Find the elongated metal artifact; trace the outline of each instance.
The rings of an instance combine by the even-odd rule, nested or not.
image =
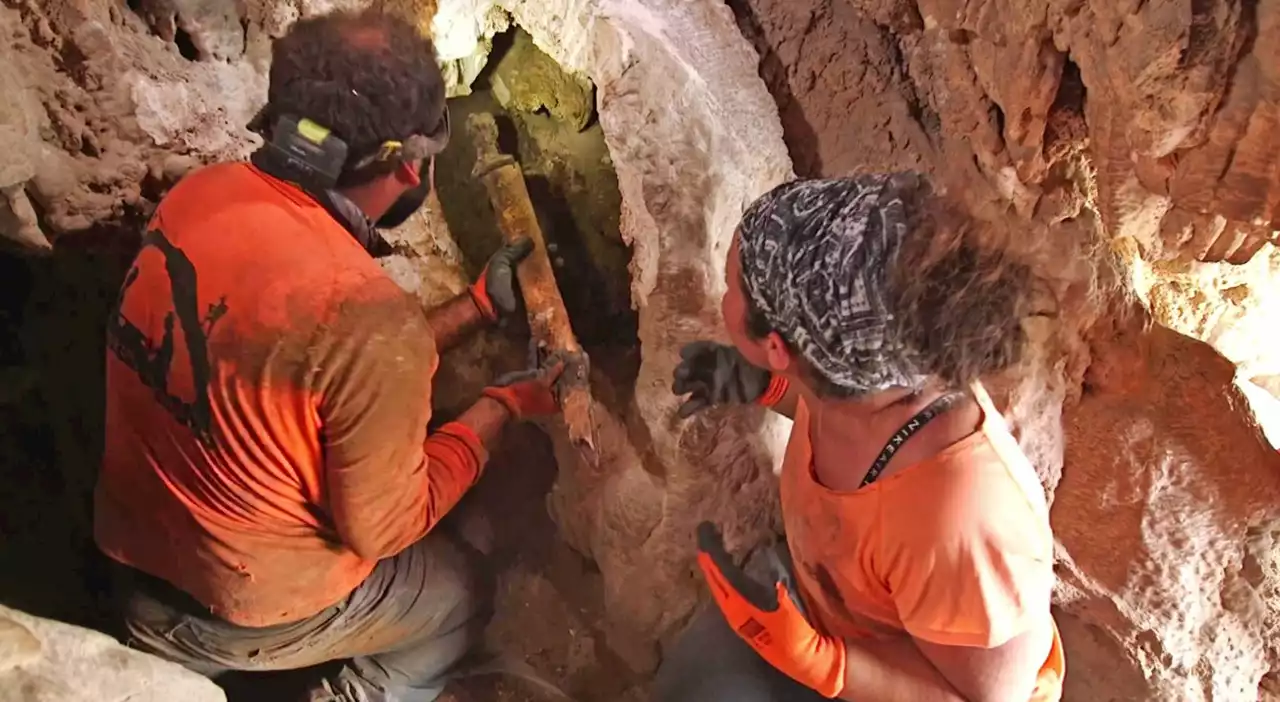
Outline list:
[[[534,249],[520,265],[517,272],[532,334],[539,344],[548,351],[563,353],[568,359],[561,382],[561,401],[564,419],[570,439],[594,463],[596,445],[592,415],[593,402],[588,381],[588,357],[573,333],[568,313],[557,285],[545,240],[532,205],[521,168],[513,156],[502,153],[498,143],[498,126],[490,113],[475,113],[468,118],[466,127],[475,147],[477,159],[472,175],[484,183],[505,240],[509,242],[527,237],[534,242]]]

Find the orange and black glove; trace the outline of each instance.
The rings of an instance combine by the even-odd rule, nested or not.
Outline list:
[[[485,319],[490,322],[504,321],[517,313],[521,307],[516,271],[518,264],[534,250],[534,242],[528,238],[523,238],[518,241],[503,246],[489,260],[476,281],[468,290],[477,308]]]
[[[502,375],[482,391],[482,395],[502,403],[517,421],[551,415],[560,412],[557,385],[566,364],[563,358],[553,356],[533,364],[533,368]]]
[[[674,371],[672,390],[675,395],[690,395],[677,411],[678,418],[686,418],[708,407],[721,405],[754,403],[769,407],[776,405],[788,391],[788,380],[751,364],[734,347],[710,341],[695,341],[681,348],[681,361]]]
[[[786,573],[780,572],[771,586],[752,579],[734,563],[724,547],[721,535],[714,525],[704,521],[698,528],[698,562],[716,602],[731,628],[763,658],[777,669],[807,687],[829,698],[836,698],[843,691],[846,668],[846,648],[841,640],[822,634],[810,623],[790,592]]]

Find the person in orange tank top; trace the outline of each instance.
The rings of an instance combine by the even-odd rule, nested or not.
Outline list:
[[[563,363],[552,359],[494,381],[467,411],[429,430],[432,383],[439,355],[470,332],[520,312],[514,270],[533,247],[529,240],[502,247],[472,287],[428,313],[392,281],[374,258],[390,251],[378,230],[403,223],[428,197],[432,157],[443,148],[451,132],[443,81],[430,40],[405,20],[369,11],[303,19],[274,43],[267,103],[253,125],[267,142],[245,163],[217,163],[186,176],[160,202],[125,281],[108,332],[105,453],[95,495],[94,540],[113,562],[120,613],[128,644],[214,677],[230,670],[273,671],[335,664],[311,670],[299,695],[313,702],[431,701],[477,637],[491,609],[492,579],[467,543],[439,525],[485,470],[488,449],[506,423],[559,412],[554,386]]]
[[[991,232],[915,173],[787,182],[758,199],[745,212],[728,254],[722,312],[732,346],[705,341],[687,345],[675,373],[674,392],[689,396],[677,413],[686,418],[710,406],[755,403],[795,419],[780,476],[786,547],[758,552],[743,569],[728,556],[715,525],[698,527],[698,560],[716,606],[701,613],[663,659],[652,696],[659,702],[767,702],[835,698],[865,702],[1052,702],[1060,699],[1065,662],[1051,610],[1053,544],[1043,487],[978,380],[1018,362],[1033,274],[985,236]]]

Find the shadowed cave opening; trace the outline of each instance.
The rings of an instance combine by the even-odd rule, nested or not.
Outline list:
[[[494,115],[500,127],[500,148],[519,162],[576,336],[595,361],[610,364],[614,355],[627,355],[638,345],[637,318],[630,301],[630,248],[619,231],[621,196],[602,130],[594,112],[594,89],[587,81],[565,74],[551,58],[538,49],[524,30],[516,28],[495,37],[493,54],[468,95],[449,100],[454,128],[449,146],[436,161],[436,182],[446,222],[463,255],[469,277],[474,278],[500,244],[502,236],[484,185],[472,175],[476,152],[465,127],[468,116],[485,111]],[[622,387],[635,379],[635,370],[608,377]]]
[[[105,323],[140,236],[119,226],[105,226],[78,236],[60,239],[55,255],[31,259],[0,247],[0,486],[0,574],[0,603],[39,615],[95,628],[108,627],[105,562],[92,543],[91,501],[103,439],[103,364]]]

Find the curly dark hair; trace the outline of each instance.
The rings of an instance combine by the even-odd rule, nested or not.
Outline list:
[[[431,40],[400,16],[374,10],[339,12],[299,21],[273,45],[267,107],[263,116],[272,121],[285,113],[323,124],[348,145],[347,165],[339,179],[338,187],[356,186],[393,171],[397,162],[377,162],[354,173],[349,166],[377,151],[384,141],[403,139],[414,134],[429,135],[437,131],[446,108],[444,83]]]
[[[951,387],[962,388],[988,374],[999,372],[1019,362],[1027,342],[1022,320],[1032,313],[1034,286],[1038,281],[1030,266],[1010,249],[1006,230],[996,224],[974,218],[962,204],[935,192],[925,180],[918,189],[901,193],[908,216],[908,229],[889,279],[889,306],[895,315],[895,335],[914,356],[918,367]],[[858,392],[835,385],[801,361],[801,373],[819,395],[847,399]],[[760,338],[775,330],[747,295],[746,328],[753,337]]]
[[[1026,345],[1026,334],[1022,321],[1032,313],[1034,292],[1038,280],[1028,262],[1014,251],[1004,226],[973,217],[963,204],[924,188],[908,203],[910,235],[904,240],[890,283],[900,338],[918,352],[922,366],[951,386],[964,387],[983,376],[1007,369],[1020,361]]]

